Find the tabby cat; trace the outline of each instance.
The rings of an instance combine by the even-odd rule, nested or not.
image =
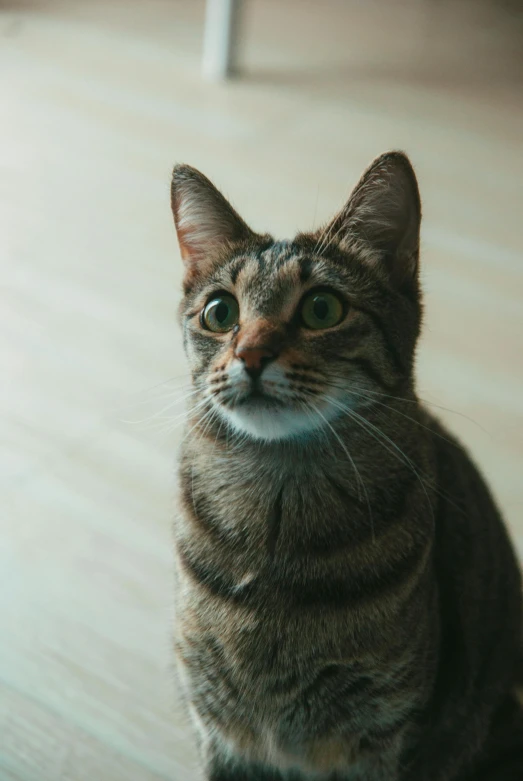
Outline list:
[[[172,206],[185,272],[181,320],[194,389],[180,463],[181,511],[176,523],[177,599],[177,658],[189,710],[195,723],[206,781],[523,781],[523,713],[515,692],[523,645],[521,583],[518,565],[500,514],[480,474],[464,449],[416,399],[413,365],[422,312],[418,270],[421,206],[415,174],[406,155],[393,151],[378,158],[364,174],[344,208],[323,229],[284,242],[253,232],[205,176],[186,164],[175,167],[172,182]]]

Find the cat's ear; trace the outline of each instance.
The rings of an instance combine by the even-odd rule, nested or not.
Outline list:
[[[421,205],[416,176],[408,158],[403,152],[388,152],[376,159],[364,173],[345,206],[325,229],[325,242],[336,241],[343,248],[349,250],[357,243],[364,251],[360,254],[368,263],[382,266],[399,286],[417,280],[418,271],[420,222],[421,218]]]
[[[223,245],[254,237],[253,233],[224,197],[202,173],[187,165],[177,165],[173,172],[171,190],[171,204],[181,253],[188,277],[205,271],[206,261]]]

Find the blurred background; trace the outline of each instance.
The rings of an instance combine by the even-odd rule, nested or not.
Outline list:
[[[505,0],[245,0],[237,29],[237,76],[217,83],[201,77],[206,3],[199,0],[0,0],[0,59],[3,97],[0,107],[0,342],[2,379],[0,383],[0,781],[191,781],[198,778],[192,737],[179,704],[171,653],[174,470],[188,382],[176,320],[181,268],[169,204],[170,171],[176,161],[198,166],[220,186],[254,228],[283,237],[317,226],[342,205],[363,168],[381,151],[400,147],[410,154],[419,176],[424,208],[422,275],[426,299],[426,321],[418,359],[419,393],[472,450],[491,483],[523,555],[523,271],[522,248],[523,144],[523,3]]]

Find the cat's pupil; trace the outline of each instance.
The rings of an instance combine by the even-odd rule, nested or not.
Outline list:
[[[327,316],[329,309],[328,305],[324,298],[317,297],[314,302],[313,311],[315,316],[320,320],[324,320]]]
[[[229,306],[224,302],[220,302],[216,308],[215,312],[216,318],[219,323],[223,323],[227,319],[229,312]]]

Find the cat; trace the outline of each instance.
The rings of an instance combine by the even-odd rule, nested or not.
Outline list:
[[[188,708],[194,722],[205,780],[223,781],[523,781],[523,710],[514,693],[523,650],[521,579],[517,560],[493,498],[466,451],[416,399],[413,362],[422,316],[419,276],[420,199],[415,173],[406,154],[391,151],[376,159],[363,175],[345,206],[326,227],[284,242],[253,232],[206,177],[186,164],[175,167],[172,182],[172,207],[185,273],[180,318],[194,388],[180,460],[180,513],[176,520],[176,656]]]

